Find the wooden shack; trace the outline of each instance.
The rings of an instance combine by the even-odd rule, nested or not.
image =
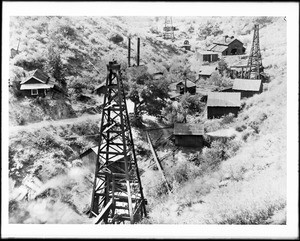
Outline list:
[[[234,79],[233,88],[232,86],[232,91],[241,93],[241,98],[248,98],[253,96],[253,95],[262,93],[263,89],[263,87],[262,80],[258,79]]]
[[[91,171],[93,174],[95,171],[95,167],[97,159],[98,147],[99,146],[95,146],[95,147],[87,149],[86,151],[81,154],[80,153],[80,157],[84,166],[88,167]],[[124,170],[125,166],[123,155],[113,155],[115,156],[109,155],[110,161],[112,164],[109,169],[111,171],[114,173],[118,173],[122,172],[119,170],[122,169]],[[130,153],[128,156],[129,159],[130,155]]]
[[[207,118],[209,119],[218,118],[222,118],[220,117],[233,113],[236,117],[240,109],[241,101],[241,93],[237,92],[210,92],[212,93],[208,93],[207,104]]]
[[[185,88],[185,83],[186,85],[186,91],[191,94],[193,95],[196,94],[196,84],[193,82],[189,80],[183,81],[185,80],[178,82],[176,85],[176,92],[180,94],[184,94]]]
[[[206,62],[213,62],[218,61],[219,57],[218,58],[218,53],[211,51],[200,51],[199,53],[200,59],[201,61]]]
[[[94,93],[98,95],[104,95],[106,91],[106,82],[104,81],[103,83],[95,87],[95,88],[93,92]]]
[[[198,73],[198,79],[202,79],[205,80],[211,77],[211,76],[213,72],[217,72],[218,71],[218,67],[216,66],[209,66],[203,65],[205,66],[201,66]]]
[[[207,50],[220,53],[223,55],[240,55],[245,53],[245,48],[243,47],[243,43],[239,40],[233,37],[234,36],[230,37],[226,36],[224,36],[223,40],[217,42],[213,42],[213,45]]]
[[[38,69],[36,69],[28,78],[20,82],[20,89],[23,95],[29,97],[38,97],[36,96],[45,97],[48,93],[61,92],[62,92],[60,88],[59,87],[55,85],[53,81],[50,81],[50,77],[45,73],[42,71]]]
[[[174,126],[174,130],[175,144],[176,146],[193,147],[202,147],[204,142],[204,137],[203,139],[204,132],[204,128],[203,124],[191,124],[179,123],[175,123]]]

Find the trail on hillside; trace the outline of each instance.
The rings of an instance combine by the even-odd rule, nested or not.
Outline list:
[[[89,120],[94,120],[99,119],[100,121],[100,114],[86,114],[80,117],[63,119],[55,120],[49,120],[36,123],[32,123],[27,125],[17,126],[10,126],[9,129],[9,133],[12,134],[22,131],[31,131],[42,128],[48,126],[52,125],[55,126],[66,125],[84,121]]]

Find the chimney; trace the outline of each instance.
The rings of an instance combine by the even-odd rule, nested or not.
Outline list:
[[[132,39],[128,38],[128,67],[130,67],[130,62],[131,54],[130,56],[131,52],[131,40]]]
[[[140,38],[138,38],[137,41],[137,66],[139,66],[140,60]]]

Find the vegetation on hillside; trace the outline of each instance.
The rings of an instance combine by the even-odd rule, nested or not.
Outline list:
[[[178,38],[174,43],[159,37],[164,18],[107,17],[12,17],[11,22],[11,47],[14,47],[20,37],[20,53],[11,60],[11,78],[12,82],[10,104],[11,123],[18,125],[50,118],[55,119],[75,116],[74,108],[78,95],[85,91],[77,92],[70,88],[80,85],[90,91],[104,80],[106,75],[106,64],[114,58],[120,63],[124,72],[124,85],[127,96],[135,105],[134,114],[149,117],[143,120],[145,125],[152,126],[180,122],[203,123],[205,132],[209,132],[231,128],[235,129],[235,137],[227,140],[215,140],[202,149],[192,148],[175,148],[172,142],[167,139],[156,147],[159,158],[165,157],[162,162],[167,179],[172,188],[172,193],[168,193],[165,183],[153,162],[143,131],[137,127],[133,128],[134,140],[142,176],[142,183],[148,203],[149,218],[140,223],[151,224],[165,223],[173,224],[286,224],[286,119],[281,117],[286,116],[286,23],[280,18],[253,17],[207,18],[194,17],[178,18],[176,24],[179,30],[176,34]],[[92,223],[85,214],[90,204],[93,175],[83,164],[78,154],[97,144],[97,137],[93,135],[98,132],[99,123],[91,121],[58,126],[50,126],[35,130],[26,130],[10,135],[9,151],[10,209],[10,223]],[[265,70],[270,76],[270,83],[264,84],[264,92],[242,101],[242,109],[237,117],[229,115],[220,119],[204,120],[205,106],[200,100],[200,95],[192,96],[187,94],[178,102],[167,102],[167,85],[183,79],[184,73],[190,78],[194,78],[199,64],[195,59],[193,53],[184,53],[179,47],[185,39],[189,39],[191,44],[200,47],[208,46],[215,39],[225,34],[237,36],[244,43],[248,52],[250,48],[252,37],[251,33],[254,23],[261,23],[260,36],[261,51]],[[41,68],[55,78],[58,84],[68,92],[70,100],[31,99],[22,98],[18,89],[20,79],[26,78],[27,72],[37,68]],[[155,62],[162,66],[164,77],[160,80],[154,80],[148,67],[136,72],[127,68],[127,37],[141,37],[142,48],[141,62],[149,64]],[[208,82],[217,86],[228,86],[230,82],[226,75],[226,59],[218,64],[224,68],[224,73],[213,75]],[[31,195],[25,181],[37,178],[41,184],[37,192]],[[152,124],[151,117],[164,117],[162,123],[157,120]],[[153,139],[157,140],[161,132],[152,133]]]

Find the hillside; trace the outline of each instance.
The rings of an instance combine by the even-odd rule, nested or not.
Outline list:
[[[167,84],[181,80],[184,70],[188,69],[188,75],[194,80],[200,66],[195,54],[195,48],[205,49],[217,38],[221,38],[225,34],[239,38],[246,48],[246,54],[249,54],[253,37],[252,30],[254,23],[260,23],[260,46],[265,72],[270,75],[270,82],[264,84],[264,92],[242,101],[242,109],[237,117],[228,116],[218,119],[208,120],[203,118],[204,107],[199,104],[196,112],[191,111],[185,116],[189,122],[204,124],[205,132],[231,128],[235,130],[235,138],[224,141],[215,141],[201,150],[193,148],[175,148],[173,142],[167,140],[157,147],[158,158],[166,157],[162,162],[166,176],[172,187],[172,193],[168,193],[164,182],[151,157],[145,134],[141,128],[134,126],[133,132],[139,167],[142,171],[142,183],[147,200],[149,217],[140,222],[144,224],[286,224],[286,140],[286,88],[287,79],[286,70],[286,23],[282,18],[213,17],[178,17],[173,19],[173,23],[179,30],[175,32],[176,38],[174,42],[160,38],[164,21],[164,17],[13,17],[11,21],[10,48],[16,48],[20,37],[19,54],[10,60],[12,82],[18,82],[29,71],[39,68],[49,70],[50,47],[59,51],[67,86],[71,87],[79,83],[86,87],[88,93],[104,80],[106,75],[106,64],[114,57],[126,72],[125,84],[132,87],[130,81],[140,74],[127,70],[127,37],[131,37],[133,43],[132,50],[134,59],[136,48],[136,38],[141,37],[141,63],[147,67],[142,73],[159,69],[166,74],[162,81]],[[9,142],[10,223],[93,223],[86,214],[90,204],[93,175],[78,157],[85,150],[97,144],[96,134],[99,128],[100,114],[98,119],[80,120],[69,123],[61,123],[56,125],[46,124],[38,128],[27,128],[10,132]],[[15,125],[46,120],[56,120],[82,115],[82,108],[88,108],[102,102],[92,99],[89,103],[77,101],[75,94],[68,88],[68,99],[52,100],[30,100],[16,97],[11,90],[10,105],[10,124]],[[149,107],[143,116],[144,126],[155,127],[168,124],[172,120],[182,120],[184,105],[179,105],[166,110],[168,120],[160,120],[148,113],[155,112]],[[152,132],[151,136],[155,141],[163,134],[164,138],[173,132],[169,130]],[[180,47],[187,38],[193,47],[191,52],[183,51]],[[224,62],[239,61],[239,57],[232,59],[224,57]],[[115,41],[117,35],[125,40],[119,42]]]

